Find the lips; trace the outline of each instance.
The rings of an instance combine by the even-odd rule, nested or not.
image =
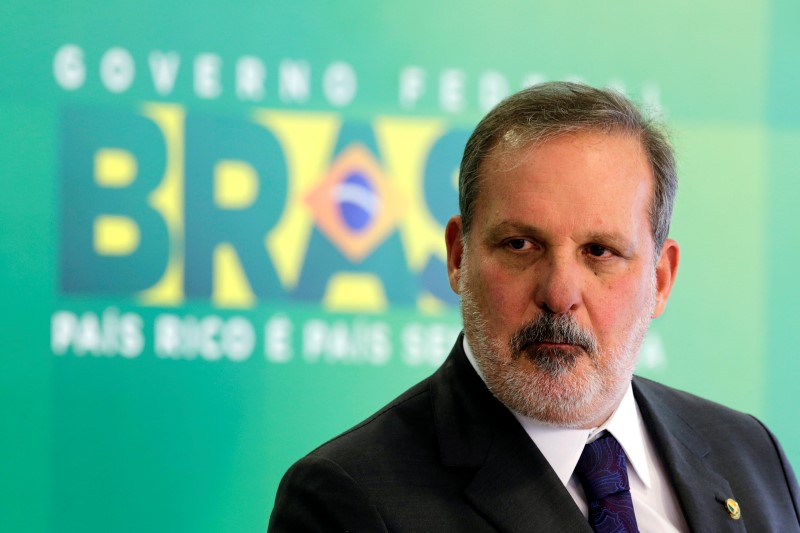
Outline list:
[[[576,346],[575,344],[558,339],[541,339],[543,340],[534,341],[535,344],[545,345],[560,346]]]
[[[544,340],[541,341],[535,341],[529,344],[533,346],[538,346],[543,348],[562,349],[569,350],[571,349],[584,351],[585,353],[589,349],[585,346],[574,343],[560,341]]]
[[[535,342],[523,347],[521,351],[514,354],[523,357],[540,369],[554,375],[559,375],[574,368],[580,358],[586,355],[586,352],[579,346],[572,344],[540,342]]]
[[[521,352],[533,349],[544,350],[560,350],[572,352],[575,351],[586,352],[586,348],[582,346],[572,343],[549,341],[535,341],[524,344],[520,348]]]

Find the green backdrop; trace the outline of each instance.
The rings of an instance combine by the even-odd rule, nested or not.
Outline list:
[[[0,522],[7,531],[263,531],[281,474],[293,461],[368,414],[435,368],[449,350],[461,323],[444,272],[443,224],[456,208],[455,171],[466,136],[485,110],[506,93],[538,80],[573,79],[617,87],[666,120],[677,148],[681,182],[672,233],[683,249],[678,282],[665,315],[654,323],[641,355],[639,373],[755,414],[776,431],[793,463],[800,464],[800,431],[794,421],[800,365],[794,336],[800,287],[795,271],[799,242],[800,78],[795,63],[800,8],[788,0],[752,2],[741,8],[726,2],[494,2],[237,2],[218,4],[163,0],[132,2],[5,2],[0,8],[0,162],[0,292],[3,304],[0,325]]]

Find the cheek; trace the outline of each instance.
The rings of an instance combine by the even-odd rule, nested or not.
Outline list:
[[[531,289],[523,283],[524,279],[517,275],[513,275],[501,268],[492,268],[488,265],[483,265],[484,267],[476,280],[478,288],[481,294],[480,299],[488,313],[486,318],[491,322],[497,324],[497,329],[504,329],[515,330],[524,319],[532,303],[529,293]]]
[[[643,314],[651,311],[648,307],[652,298],[653,287],[650,280],[643,275],[638,275],[619,278],[600,287],[592,309],[596,331],[601,335],[618,336],[623,332],[627,332]]]

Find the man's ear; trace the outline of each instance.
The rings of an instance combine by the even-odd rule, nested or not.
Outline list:
[[[449,282],[452,290],[459,295],[459,284],[464,248],[463,235],[462,231],[463,229],[461,216],[457,215],[450,218],[445,229],[445,237],[447,253],[447,265]]]
[[[662,247],[658,262],[656,268],[656,303],[652,317],[656,319],[664,310],[676,277],[678,268],[680,252],[677,242],[671,239],[667,239]]]

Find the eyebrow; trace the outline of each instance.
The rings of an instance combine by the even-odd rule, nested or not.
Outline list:
[[[544,231],[535,226],[528,224],[511,220],[505,220],[488,229],[486,235],[487,240],[494,241],[505,237],[506,234],[511,233],[517,233],[539,238],[544,238]]]

